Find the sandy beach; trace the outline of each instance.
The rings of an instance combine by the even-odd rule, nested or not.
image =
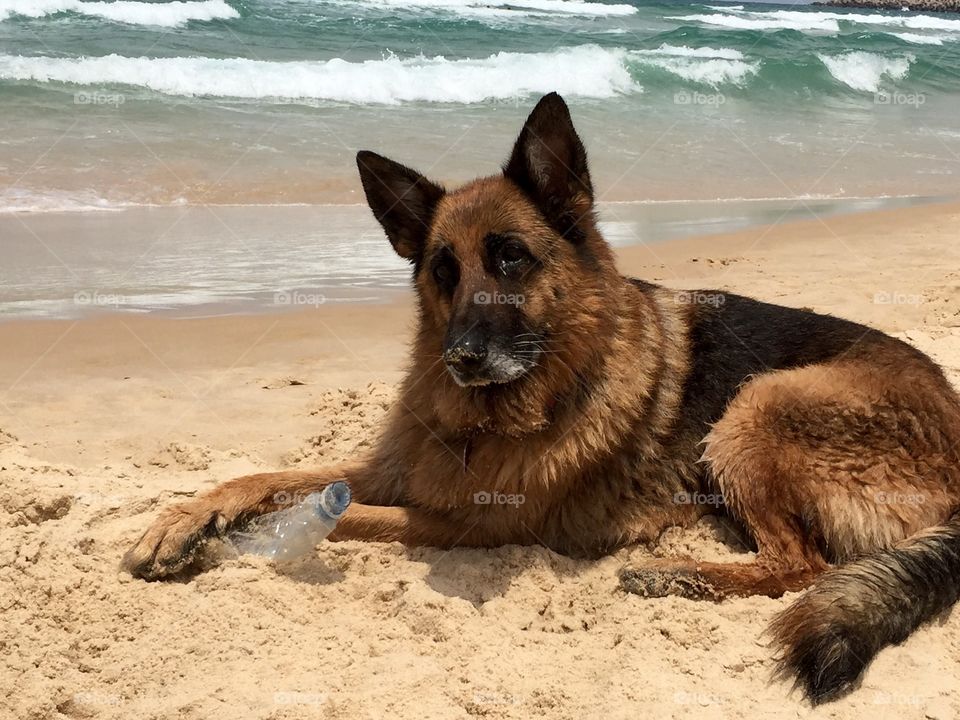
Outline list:
[[[628,596],[617,589],[616,572],[623,563],[649,553],[742,559],[745,545],[726,522],[709,518],[690,531],[669,530],[656,548],[634,548],[597,562],[574,561],[537,547],[442,551],[383,544],[327,543],[311,558],[278,568],[251,556],[229,561],[182,582],[145,583],[118,572],[119,557],[161,507],[237,474],[346,459],[371,441],[403,370],[405,345],[414,321],[413,301],[406,294],[396,303],[190,319],[112,313],[78,321],[13,321],[0,324],[0,555],[0,717],[36,720],[72,718],[341,718],[727,718],[954,718],[960,715],[960,621],[956,612],[879,655],[856,694],[814,711],[771,675],[773,664],[762,633],[767,622],[791,600],[756,598],[714,604]],[[839,314],[893,332],[931,354],[960,385],[960,203],[836,217],[620,250],[621,270],[677,288],[723,288],[780,303]]]

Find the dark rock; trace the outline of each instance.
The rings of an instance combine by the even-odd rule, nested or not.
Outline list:
[[[899,11],[903,10],[927,12],[960,12],[960,0],[831,0],[823,0],[812,3],[814,5],[821,6],[855,8],[864,8]]]

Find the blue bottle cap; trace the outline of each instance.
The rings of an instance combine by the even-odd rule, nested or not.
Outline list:
[[[349,485],[345,482],[341,481],[337,481],[327,486],[320,494],[318,509],[328,516],[334,519],[338,519],[346,510],[350,504],[352,495]]]

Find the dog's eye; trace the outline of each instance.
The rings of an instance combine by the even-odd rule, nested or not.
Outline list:
[[[448,259],[442,259],[433,265],[432,274],[434,279],[438,286],[445,291],[450,290],[455,287],[459,279],[457,267]]]
[[[443,263],[435,267],[433,271],[434,279],[440,284],[446,284],[452,277],[452,273],[449,267]]]
[[[515,244],[507,244],[500,250],[499,257],[499,263],[503,271],[508,272],[514,271],[526,263],[529,259],[529,255],[525,249]]]
[[[509,245],[504,248],[501,256],[504,262],[512,263],[513,262],[518,262],[524,259],[525,255],[524,251],[520,247]]]

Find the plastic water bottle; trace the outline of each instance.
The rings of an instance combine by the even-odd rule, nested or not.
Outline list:
[[[310,495],[296,505],[256,517],[243,527],[227,534],[227,540],[241,554],[256,554],[276,560],[293,560],[309,553],[331,533],[351,502],[351,492],[347,483],[339,481],[329,485],[319,492]]]

